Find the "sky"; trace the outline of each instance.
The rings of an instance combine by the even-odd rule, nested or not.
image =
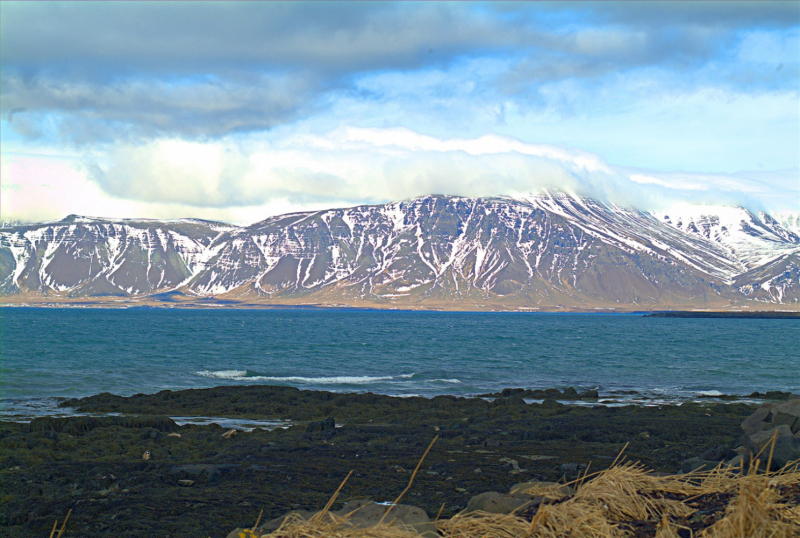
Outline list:
[[[201,218],[245,224],[282,213],[407,199],[427,194],[470,196],[515,196],[553,189],[655,211],[680,203],[743,205],[757,211],[800,211],[800,2],[399,2],[4,2],[0,2],[0,219],[27,222],[60,219],[70,214],[120,218]]]

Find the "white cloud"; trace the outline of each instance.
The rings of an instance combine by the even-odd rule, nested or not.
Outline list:
[[[550,188],[647,209],[663,209],[677,202],[743,204],[751,207],[795,210],[799,186],[797,169],[769,173],[711,174],[676,173],[614,167],[595,154],[492,135],[473,138],[436,138],[405,129],[388,129],[343,127],[321,134],[283,133],[274,141],[263,135],[201,143],[166,138],[141,145],[119,145],[102,154],[87,157],[83,163],[72,157],[3,154],[3,217],[29,221],[57,219],[71,213],[113,217],[140,217],[163,218],[196,217],[244,223],[286,212],[392,201],[433,193],[468,196],[523,195]]]

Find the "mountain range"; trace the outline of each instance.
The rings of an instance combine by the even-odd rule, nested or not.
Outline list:
[[[549,310],[748,309],[797,309],[800,302],[800,217],[794,214],[780,221],[773,216],[736,207],[689,206],[666,213],[648,212],[556,192],[521,197],[470,198],[434,195],[399,202],[274,216],[246,227],[194,219],[166,220],[107,219],[71,215],[61,221],[0,227],[0,303],[207,304],[360,306],[393,308]]]

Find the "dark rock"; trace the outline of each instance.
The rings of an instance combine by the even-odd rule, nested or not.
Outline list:
[[[172,419],[163,416],[139,417],[118,416],[108,417],[81,417],[41,417],[33,419],[29,425],[29,432],[46,431],[61,432],[73,435],[81,435],[98,428],[118,426],[125,428],[151,428],[161,431],[173,431],[178,429],[177,425]]]
[[[718,461],[729,460],[733,458],[737,455],[734,451],[723,445],[719,445],[704,452],[700,457],[701,460],[710,461]]]
[[[545,409],[558,409],[566,406],[562,404],[554,399],[550,398],[546,398],[539,406]]]
[[[681,465],[681,471],[684,473],[688,473],[694,471],[698,471],[711,470],[715,468],[719,465],[720,461],[708,461],[698,457],[694,457],[683,461]]]
[[[310,422],[307,426],[306,430],[308,433],[321,432],[328,430],[331,430],[335,428],[335,420],[332,416],[320,421]]]
[[[198,477],[205,474],[209,482],[217,482],[223,473],[239,466],[235,464],[191,464],[171,467],[169,474],[184,474],[189,476]]]
[[[148,428],[140,434],[140,438],[145,440],[150,439],[158,441],[164,437],[163,433],[158,430],[154,428]]]
[[[764,394],[767,399],[778,400],[788,400],[792,394],[792,393],[780,391],[768,391]]]

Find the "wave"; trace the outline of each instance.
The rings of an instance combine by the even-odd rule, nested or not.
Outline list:
[[[221,379],[228,379],[239,380],[243,379],[247,377],[247,370],[229,370],[211,371],[205,370],[203,371],[195,372],[199,375],[205,377]]]
[[[341,376],[319,377],[289,376],[269,376],[248,370],[227,370],[211,371],[206,370],[196,372],[196,374],[205,377],[238,381],[271,381],[328,385],[344,384],[349,385],[362,385],[382,381],[389,381],[399,378],[407,379],[412,377],[416,374],[404,374],[396,376]]]
[[[443,383],[460,384],[463,382],[462,381],[458,379],[454,378],[450,379],[446,379],[442,378],[443,379],[433,379],[426,381],[430,383],[438,382]]]
[[[721,392],[716,390],[707,390],[705,391],[701,391],[697,392],[697,396],[715,397],[724,395],[725,394]]]

